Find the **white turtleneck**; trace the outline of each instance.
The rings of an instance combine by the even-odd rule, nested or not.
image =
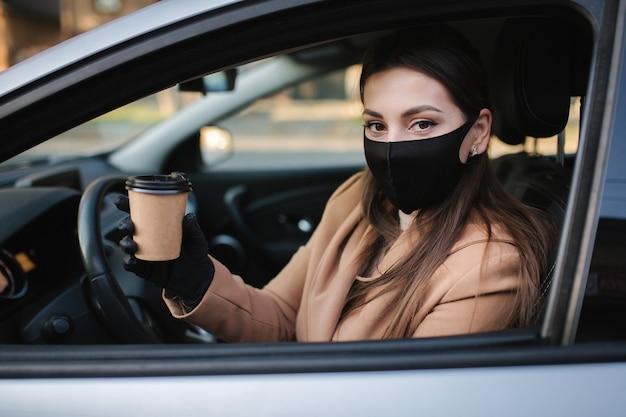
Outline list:
[[[398,212],[399,218],[399,222],[400,228],[402,231],[406,231],[409,226],[414,219],[417,212],[413,212],[409,214],[404,213],[403,211],[399,210]]]

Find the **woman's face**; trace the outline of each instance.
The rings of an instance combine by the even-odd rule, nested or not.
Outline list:
[[[365,135],[370,139],[385,142],[403,141],[429,138],[443,135],[456,129],[465,123],[465,116],[453,101],[445,87],[438,81],[418,71],[408,68],[398,67],[373,74],[365,82],[363,93]],[[469,135],[468,134],[459,151],[461,161],[465,162],[470,149]]]

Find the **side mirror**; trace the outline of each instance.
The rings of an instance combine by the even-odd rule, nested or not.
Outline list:
[[[231,133],[227,130],[216,126],[203,126],[200,131],[200,146],[202,161],[205,166],[210,167],[214,166],[228,159],[233,154],[233,142]]]

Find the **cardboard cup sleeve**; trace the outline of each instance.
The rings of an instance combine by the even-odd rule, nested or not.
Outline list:
[[[135,230],[133,237],[138,249],[135,255],[138,259],[150,261],[165,261],[179,258],[182,239],[182,225],[187,199],[187,194],[158,195],[129,191],[129,201],[131,209],[131,217]]]
[[[147,175],[130,177],[126,183],[130,207],[130,217],[135,229],[133,238],[137,246],[136,258],[147,261],[167,261],[179,258],[182,240],[182,224],[186,209],[188,194],[191,189],[191,183],[182,173],[174,172],[168,175]]]

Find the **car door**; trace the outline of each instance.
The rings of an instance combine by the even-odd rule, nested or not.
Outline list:
[[[583,343],[573,343],[595,237],[610,144],[624,139],[615,121],[622,119],[614,94],[620,83],[625,4],[616,1],[542,2],[483,3],[431,2],[418,3],[392,0],[383,2],[249,2],[222,10],[204,20],[201,16],[186,25],[178,22],[174,35],[211,24],[227,26],[232,13],[244,20],[221,32],[216,29],[207,38],[224,46],[219,63],[211,62],[211,69],[240,61],[286,47],[283,38],[287,27],[294,40],[309,41],[315,31],[336,31],[324,38],[345,36],[347,27],[355,33],[368,29],[463,17],[479,17],[473,27],[485,27],[482,18],[512,14],[526,15],[539,13],[583,20],[585,27],[593,27],[594,54],[581,127],[581,140],[548,306],[543,326],[491,333],[431,339],[298,344],[192,345],[0,346],[0,410],[7,414],[38,415],[54,413],[65,415],[204,415],[211,413],[230,415],[417,415],[532,415],[621,415],[625,407],[626,350],[623,341],[589,339]],[[305,178],[316,171],[280,168],[278,175],[265,168],[247,175],[203,167],[201,163],[189,165],[192,179],[204,196],[198,204],[209,237],[223,235],[237,238],[240,232],[231,220],[219,221],[227,209],[219,206],[230,190],[246,190],[239,211],[259,237],[283,206],[298,206],[279,182],[288,182],[307,193],[350,174],[354,169],[333,169],[323,182]],[[119,78],[145,93],[156,83],[162,88],[170,79],[144,80],[145,68],[165,69],[172,61],[171,51],[157,46],[156,59],[137,59],[135,77],[129,66],[99,72],[97,76]],[[150,169],[181,167],[191,154],[179,147],[169,154],[171,159],[158,161],[148,158]],[[1,132],[24,128],[27,122],[18,120],[29,109],[45,109],[50,101],[42,101],[0,124]],[[76,91],[88,83],[80,83],[48,99],[68,108],[73,102],[59,99],[82,97]],[[286,9],[265,19],[247,8],[263,4]],[[205,57],[194,50],[180,68],[189,68]],[[28,143],[38,141],[51,127],[35,126]],[[190,74],[177,67],[159,76],[181,79]],[[31,119],[41,122],[55,119],[35,111]],[[184,146],[199,147],[199,137],[193,136]],[[6,143],[0,149],[6,152],[24,145]],[[86,118],[90,108],[76,108],[78,116]],[[616,247],[610,238],[599,254]],[[153,10],[166,10],[173,3],[163,2]],[[131,41],[122,52],[137,53]],[[129,96],[118,93],[115,100],[124,102]],[[303,20],[312,31],[300,30]],[[197,126],[191,126],[192,135],[199,134]],[[611,176],[619,184],[623,176]],[[232,44],[241,46],[234,54]],[[618,230],[613,240],[622,239]]]
[[[624,255],[626,251],[626,167],[623,162],[626,158],[626,87],[626,45],[617,43],[615,54],[620,59],[619,80],[614,89],[616,104],[611,131],[611,140],[605,159],[607,166],[602,186],[603,190],[594,239],[593,249],[589,262],[589,270],[580,312],[580,317],[574,337],[577,343],[587,343],[591,341],[626,341],[626,259]]]

